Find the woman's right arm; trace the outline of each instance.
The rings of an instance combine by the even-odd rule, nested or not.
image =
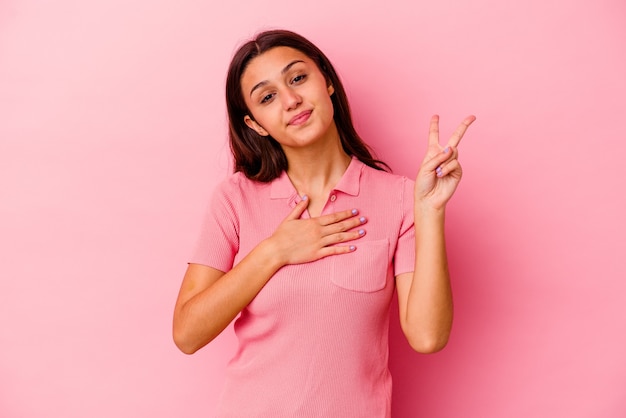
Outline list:
[[[227,273],[207,266],[196,264],[189,264],[182,283],[175,308],[173,334],[175,343],[181,351],[187,354],[193,353],[208,343],[221,333],[245,306],[252,300],[265,284],[281,266],[276,257],[271,254],[270,246],[265,240],[251,251],[249,255]]]
[[[359,218],[356,210],[339,212],[311,219],[299,219],[308,205],[308,199],[303,199],[280,225],[272,236],[260,243],[234,267],[226,273],[210,267],[197,264],[189,264],[182,283],[174,311],[173,332],[174,341],[179,349],[186,354],[192,354],[207,344],[223,331],[230,323],[254,298],[275,273],[284,265],[305,263],[331,255],[347,253],[355,250],[355,246],[341,245],[334,245],[360,238],[363,234],[352,230],[365,222],[364,218]]]

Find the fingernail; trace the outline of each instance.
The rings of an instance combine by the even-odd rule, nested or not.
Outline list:
[[[356,215],[358,212],[358,210],[356,209],[352,209],[351,213],[354,215]]]
[[[446,147],[443,151],[444,153],[448,153],[450,151],[450,147]]]
[[[361,236],[365,234],[365,231],[362,229],[361,228],[358,232]]]
[[[365,217],[360,217],[359,219],[361,223],[365,223],[366,219]]]
[[[441,177],[443,173],[442,174],[442,169],[439,165],[439,167],[437,167],[436,171],[436,175],[439,177]]]
[[[352,244],[349,248],[350,251],[355,251],[356,249],[357,248],[353,245]]]
[[[303,195],[302,198],[302,200],[308,200],[308,196],[307,195]]]

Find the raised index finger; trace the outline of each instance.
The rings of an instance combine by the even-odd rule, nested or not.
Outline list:
[[[452,135],[448,143],[448,146],[457,147],[466,131],[471,124],[476,120],[476,116],[470,115],[464,119],[462,123],[460,124]]]
[[[439,116],[434,114],[431,118],[429,132],[429,141],[428,139],[429,146],[435,145],[439,145]]]

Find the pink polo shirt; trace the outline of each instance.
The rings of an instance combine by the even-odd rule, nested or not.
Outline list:
[[[407,178],[376,170],[354,158],[329,197],[322,214],[355,208],[368,218],[365,237],[355,242],[357,249],[352,253],[328,257],[311,263],[285,266],[278,271],[235,321],[234,328],[240,344],[229,364],[217,417],[266,418],[352,417],[390,418],[391,377],[388,367],[388,341],[389,307],[395,287],[394,276],[414,270],[413,182]],[[251,181],[241,173],[235,173],[218,187],[209,206],[195,253],[190,262],[206,265],[227,272],[261,241],[271,235],[300,199],[286,173],[268,184]]]

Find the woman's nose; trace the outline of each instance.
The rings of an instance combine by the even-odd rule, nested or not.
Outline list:
[[[284,110],[289,110],[294,108],[298,106],[302,101],[301,97],[291,88],[287,88],[282,92],[281,97]]]

